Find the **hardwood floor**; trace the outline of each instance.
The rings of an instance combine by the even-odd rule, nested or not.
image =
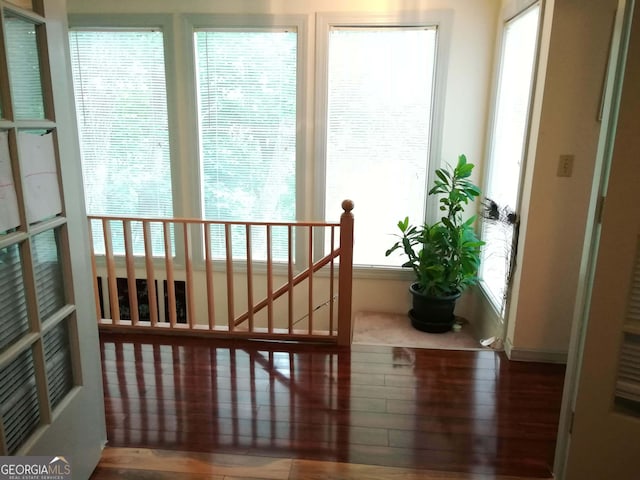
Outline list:
[[[107,448],[104,452],[100,464],[90,480],[266,480],[397,480],[539,480],[532,477],[499,476],[435,471],[394,467],[272,457],[241,455],[126,448]]]
[[[548,477],[553,456],[564,372],[564,366],[509,362],[504,355],[489,351],[449,351],[355,345],[350,349],[330,346],[106,334],[102,333],[101,342],[109,446],[226,454],[273,461],[280,459],[298,463],[302,460],[327,465],[354,464],[399,469],[459,472],[472,476],[443,478],[488,478],[498,475]],[[288,478],[372,478],[376,477],[296,474],[291,463]],[[101,464],[94,478],[116,478],[98,476],[108,468]],[[405,476],[401,478],[439,478]]]

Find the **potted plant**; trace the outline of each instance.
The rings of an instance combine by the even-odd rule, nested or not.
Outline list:
[[[414,328],[432,333],[438,333],[450,330],[453,325],[455,303],[465,289],[478,282],[477,272],[480,262],[480,249],[483,244],[476,235],[474,228],[475,216],[464,220],[463,215],[465,206],[476,199],[480,194],[480,190],[469,178],[474,167],[473,163],[468,163],[465,155],[460,155],[455,169],[449,166],[436,170],[436,179],[433,187],[428,191],[429,196],[440,196],[439,200],[442,217],[435,223],[418,226],[410,225],[408,217],[397,224],[401,232],[400,239],[386,252],[387,256],[399,248],[403,250],[409,260],[401,266],[412,268],[415,275],[415,282],[409,287],[413,300],[413,307],[409,313]]]

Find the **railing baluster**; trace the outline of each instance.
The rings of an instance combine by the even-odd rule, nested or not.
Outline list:
[[[233,269],[232,247],[231,228],[231,224],[225,224],[226,273],[227,289],[227,299],[228,321],[228,325],[229,331],[233,331],[235,329],[234,298]]]
[[[170,223],[169,221],[163,221],[163,234],[165,250],[165,256],[166,276],[168,301],[169,319],[170,327],[173,328],[176,324],[176,303],[175,292],[174,273],[172,251],[171,246]]]
[[[191,245],[191,224],[186,222],[183,223],[184,243],[184,252],[186,275],[185,281],[186,287],[187,316],[189,328],[193,330],[195,323],[195,307],[193,289],[193,271]]]
[[[123,228],[125,252],[125,261],[127,276],[127,282],[130,312],[130,318],[133,325],[137,324],[139,320],[138,298],[137,291],[136,276],[133,251],[132,240],[131,221],[127,220],[123,220]]]
[[[102,220],[103,228],[107,273],[107,277],[109,296],[110,309],[112,324],[120,324],[120,314],[118,298],[116,274],[112,243],[112,235],[110,222],[107,218]]]
[[[94,295],[94,299],[96,311],[96,317],[99,322],[102,318],[102,314],[100,306],[100,294],[98,286],[98,277],[96,259],[93,238],[92,221],[90,218],[88,222],[89,232],[90,253],[91,259],[91,264],[93,277]]]
[[[254,331],[253,297],[253,274],[252,253],[251,228],[250,224],[245,226],[246,244],[246,260],[247,266],[246,270],[247,284],[247,299],[249,316],[248,319],[250,332]]]
[[[313,268],[312,268],[314,260],[313,257],[313,235],[314,233],[313,226],[309,226],[308,243],[308,258],[309,266],[308,289],[308,334],[311,335],[313,331]]]
[[[273,270],[272,247],[272,230],[271,225],[267,224],[266,227],[266,238],[267,260],[267,291],[268,305],[267,309],[268,321],[268,332],[273,333]]]
[[[342,203],[343,212],[340,222],[340,255],[339,278],[338,321],[338,344],[346,346],[351,344],[352,336],[352,281],[353,259],[353,229],[354,223],[352,211],[354,205],[351,200],[344,200]]]
[[[292,282],[291,286],[294,287],[307,280],[311,270],[313,273],[317,272],[329,264],[333,257],[339,255],[339,249],[337,251],[324,257],[316,262],[311,266],[292,278]],[[274,300],[288,292],[290,284],[287,283],[274,291],[272,296]],[[254,314],[264,308],[268,305],[268,298],[264,298],[264,299],[256,303],[253,308],[253,312]],[[235,319],[235,326],[239,325],[248,319],[249,312],[246,312]]]
[[[150,226],[150,222],[146,221],[143,221],[143,232],[145,252],[145,260],[147,283],[147,289],[149,305],[150,321],[152,326],[156,326],[158,322],[158,317],[157,294],[154,269],[153,258],[152,239]]]
[[[288,282],[287,286],[288,294],[288,332],[289,334],[293,333],[293,263],[293,226],[288,224]]]
[[[335,260],[332,258],[330,265],[329,286],[329,300],[330,304],[329,313],[329,335],[333,335],[334,329],[334,288],[335,266]],[[332,253],[335,248],[335,226],[330,227],[331,234],[330,247]]]
[[[353,241],[353,203],[345,200],[340,224],[317,222],[216,222],[193,219],[152,219],[128,217],[105,217],[89,216],[89,234],[93,240],[94,221],[102,223],[105,248],[105,267],[99,266],[93,244],[91,248],[94,290],[98,291],[98,272],[106,277],[108,293],[101,298],[99,294],[94,295],[96,315],[105,316],[99,304],[104,300],[106,310],[110,310],[110,322],[101,323],[101,328],[114,327],[122,331],[147,327],[153,330],[168,327],[175,333],[206,333],[216,331],[216,300],[221,300],[224,307],[225,298],[216,299],[214,290],[218,288],[215,272],[212,225],[224,226],[227,320],[229,333],[236,337],[299,340],[306,338],[336,342],[342,345],[349,345],[352,336],[351,312]],[[247,310],[236,318],[233,236],[240,237],[243,226],[246,240],[246,278]],[[149,323],[142,315],[138,301],[134,244],[137,221],[141,224],[143,232],[149,315]],[[317,273],[329,264],[329,299],[328,332],[319,332],[314,305]],[[286,228],[287,246],[287,282],[275,287],[274,267],[274,228]],[[256,281],[262,282],[264,274],[255,273],[253,258],[254,226],[261,243],[264,226],[266,251],[266,297],[255,301]],[[207,302],[206,308],[197,297],[193,261],[195,239],[204,240]],[[131,322],[122,322],[118,299],[118,283],[114,248],[114,244],[120,246],[124,241],[124,252],[117,252],[120,271],[125,269],[131,310]],[[154,250],[163,249],[165,258],[155,260],[164,262],[166,285],[167,308],[160,309],[158,303],[164,296],[158,289],[155,271]],[[177,295],[175,283],[176,274],[181,279],[183,268],[185,276],[185,298],[188,328],[178,325]],[[277,331],[275,315],[276,299],[287,295],[287,333]],[[330,252],[317,260],[316,236],[320,228],[330,228]],[[296,235],[303,241],[302,254],[308,261],[295,267]],[[173,254],[174,234],[179,245],[180,259],[184,253],[184,264],[177,273]],[[306,292],[302,284],[306,279],[308,300],[301,305],[296,304],[296,285]],[[196,308],[206,309],[209,318],[202,325],[197,322]],[[122,240],[118,237],[114,240],[113,222],[117,222],[118,232],[121,224],[123,229]],[[263,309],[267,310],[264,330],[259,320]],[[295,324],[308,316],[306,328],[303,323],[296,331]],[[205,228],[204,235],[193,237],[195,229]],[[176,224],[181,224],[182,234],[176,231]],[[246,321],[249,329],[237,327]],[[297,309],[306,303],[306,311]],[[162,234],[162,240],[153,236],[158,233]],[[338,226],[340,238],[338,246]]]
[[[208,321],[209,329],[212,330],[215,328],[215,316],[214,293],[213,262],[211,251],[211,224],[205,222],[205,263],[206,275],[207,295]]]

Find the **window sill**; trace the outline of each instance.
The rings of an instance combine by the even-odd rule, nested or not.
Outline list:
[[[412,272],[408,269],[398,267],[353,265],[353,279],[367,279],[411,282],[414,277]],[[286,263],[274,262],[273,267],[273,274],[279,276],[285,276],[289,273]],[[267,270],[266,266],[266,262],[256,262],[252,265],[254,274],[266,274]],[[246,273],[247,270],[246,263],[237,259],[234,263],[234,273]],[[116,267],[121,269],[126,268],[125,258],[121,255],[114,255],[114,262]],[[145,269],[145,261],[143,256],[134,256],[134,264],[137,269]],[[214,263],[214,272],[224,272],[226,267],[226,262],[216,260]],[[175,270],[180,271],[184,270],[185,266],[181,259],[173,257],[173,266]],[[153,262],[156,269],[162,270],[165,265],[165,260],[161,257],[154,257]],[[193,267],[194,271],[203,271],[206,269],[202,260],[198,261],[194,259]],[[97,254],[96,259],[97,266],[102,267],[106,267],[105,256]],[[318,271],[313,276],[324,277],[328,276],[328,272],[322,271]],[[294,275],[298,274],[300,270],[294,266]],[[337,262],[335,266],[337,271],[339,265]]]
[[[354,265],[353,270],[353,278],[364,279],[387,280],[407,281],[408,282],[412,281],[414,277],[413,272],[409,269],[405,269],[398,267],[374,266]]]

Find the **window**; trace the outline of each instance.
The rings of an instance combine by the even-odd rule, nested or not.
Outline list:
[[[197,30],[194,35],[195,44],[200,142],[202,213],[205,219],[255,221],[291,221],[296,219],[296,143],[297,33],[289,30],[227,31]],[[287,230],[274,229],[273,246],[274,259],[287,259]],[[266,259],[266,245],[265,230],[256,230],[256,236],[253,240],[254,258]],[[213,251],[215,256],[223,255],[224,231],[214,227],[212,231],[213,245],[218,245],[220,251]],[[234,256],[244,256],[244,236],[239,231],[234,246]]]
[[[310,84],[305,81],[306,18],[298,16],[255,16],[249,25],[245,17],[184,15],[190,35],[173,37],[170,21],[160,19],[163,31],[126,24],[94,27],[89,17],[73,16],[70,40],[88,214],[151,217],[198,217],[212,220],[293,221],[312,209],[331,222],[339,219],[342,199],[351,198],[358,204],[356,228],[356,264],[371,266],[397,266],[398,258],[385,258],[397,221],[407,215],[418,224],[427,217],[426,190],[432,166],[430,160],[439,150],[432,137],[443,96],[436,96],[436,56],[442,42],[442,19],[433,21],[420,18],[405,25],[403,19],[388,19],[375,26],[328,26],[318,37],[327,55],[319,64],[324,79],[318,82],[320,122],[307,126],[322,139],[319,159],[309,158],[304,147],[306,101],[302,94]],[[273,261],[286,261],[291,241],[296,255],[306,255],[308,250],[284,227],[271,228]],[[164,71],[177,62],[165,56],[167,42],[179,49],[186,67],[175,71],[176,79],[167,86]],[[266,229],[257,227],[251,230],[252,255],[254,260],[266,259]],[[167,98],[178,97],[172,85],[194,86],[192,99],[167,114]],[[246,256],[245,228],[233,226],[231,230],[234,259]],[[210,227],[213,258],[224,256],[224,228]],[[170,157],[168,123],[182,126],[174,133],[181,156]],[[132,223],[134,254],[144,253],[139,223]],[[101,229],[93,223],[94,247],[98,254],[104,251]],[[300,188],[309,182],[308,172],[317,165],[314,195]],[[161,232],[152,232],[154,253],[164,251]],[[194,235],[194,253],[203,254],[203,235]],[[125,245],[113,245],[115,254],[123,254]]]
[[[408,214],[412,222],[421,223],[425,218],[426,191],[431,143],[437,31],[435,27],[334,27],[329,30],[327,67],[326,158],[324,211],[327,219],[334,219],[343,199],[351,198],[358,207],[355,228],[354,263],[362,265],[397,265],[397,258],[385,258],[384,253],[392,242],[393,226]]]
[[[80,137],[81,153],[87,211],[89,215],[143,216],[160,218],[173,216],[163,37],[163,32],[147,30],[78,30],[70,32],[70,41],[75,95]],[[133,225],[134,253],[141,254],[144,250],[141,227],[139,223]],[[154,240],[153,252],[164,252],[161,232],[152,232]],[[101,238],[102,232],[94,228],[94,244],[99,254],[104,247]],[[114,253],[124,253],[124,245],[114,245]]]
[[[535,62],[539,12],[539,5],[535,5],[507,22],[504,30],[503,45],[497,89],[489,155],[489,173],[486,180],[485,196],[495,202],[497,220],[483,222],[482,236],[486,244],[482,252],[480,275],[483,288],[494,305],[503,315],[512,262],[515,227],[507,217],[509,212],[515,212],[518,202],[521,170],[525,149],[528,128],[529,108]]]

